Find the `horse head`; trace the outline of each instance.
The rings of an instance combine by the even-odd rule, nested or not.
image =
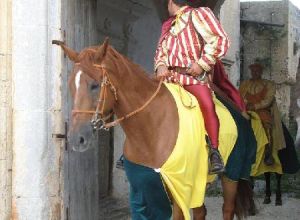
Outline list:
[[[65,54],[70,60],[74,62],[74,66],[68,83],[73,103],[70,127],[68,137],[69,142],[73,148],[73,150],[82,152],[86,150],[95,143],[95,136],[97,127],[105,117],[110,118],[112,109],[116,102],[117,98],[116,89],[110,80],[109,76],[107,75],[106,68],[110,68],[110,72],[113,71],[112,64],[113,64],[108,58],[104,65],[103,59],[106,59],[106,53],[108,49],[108,39],[106,39],[104,43],[99,46],[89,47],[84,49],[79,53],[68,47],[61,41],[55,40],[51,43],[61,46]],[[92,126],[91,121],[95,124]]]

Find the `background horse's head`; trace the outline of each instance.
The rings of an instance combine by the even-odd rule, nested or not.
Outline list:
[[[65,54],[70,60],[74,62],[74,67],[68,82],[71,95],[73,99],[73,103],[70,127],[68,137],[69,142],[74,150],[82,152],[86,150],[95,143],[96,139],[94,138],[97,132],[93,131],[93,128],[91,124],[92,117],[94,117],[98,105],[99,115],[101,117],[108,115],[116,101],[115,97],[116,95],[108,85],[109,89],[102,89],[107,86],[103,80],[103,69],[97,67],[105,57],[108,45],[108,39],[100,46],[85,48],[79,53],[68,47],[63,42],[54,40],[52,43],[61,46]],[[109,64],[111,62],[105,62]]]

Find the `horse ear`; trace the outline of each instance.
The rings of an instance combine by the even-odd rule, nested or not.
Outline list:
[[[70,60],[74,62],[78,62],[78,52],[77,52],[70,48],[66,46],[64,42],[56,40],[54,40],[53,39],[52,44],[55,44],[61,46],[61,47],[66,55]]]
[[[109,43],[109,37],[106,37],[102,45],[100,46],[95,55],[95,61],[98,61],[103,59],[103,58],[106,54]]]

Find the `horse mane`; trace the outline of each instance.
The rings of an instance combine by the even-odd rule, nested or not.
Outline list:
[[[116,67],[118,72],[120,73],[124,72],[124,67],[127,71],[127,73],[132,73],[137,74],[137,73],[144,78],[146,78],[151,79],[145,70],[139,65],[135,63],[127,57],[121,54],[111,46],[109,45],[108,45],[106,53],[106,60],[108,55],[110,60]],[[98,79],[98,74],[99,70],[94,66],[95,60],[95,53],[99,50],[99,46],[94,46],[87,48],[80,52],[79,56],[80,64],[87,73],[89,72],[95,80]]]
[[[121,54],[111,46],[108,47],[108,52],[110,52],[115,59],[115,63],[119,70],[120,66],[120,63],[123,63],[129,71],[132,71],[136,73],[141,73],[145,75],[149,78],[149,76],[143,67],[142,67],[138,64],[134,63],[132,60],[125,56]]]

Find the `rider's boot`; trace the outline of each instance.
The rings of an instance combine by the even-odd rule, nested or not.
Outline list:
[[[208,136],[206,134],[206,140],[209,150],[209,174],[219,174],[223,173],[225,169],[224,167],[224,163],[222,157],[219,152],[217,148],[213,146]]]

